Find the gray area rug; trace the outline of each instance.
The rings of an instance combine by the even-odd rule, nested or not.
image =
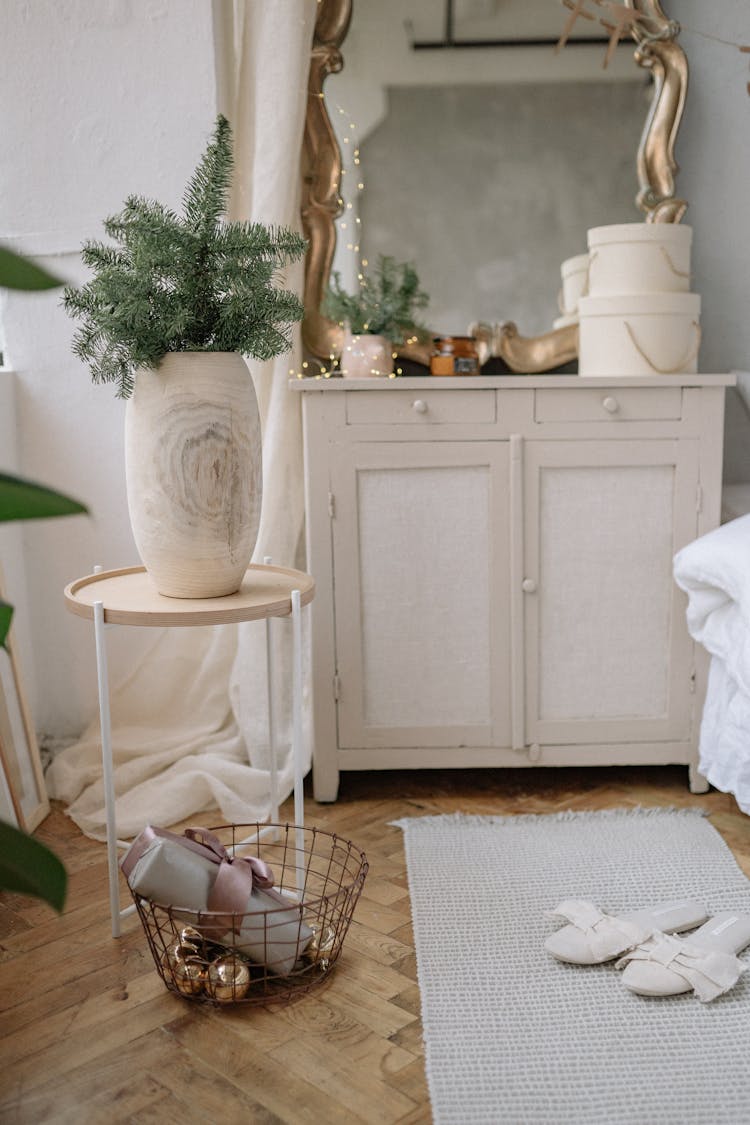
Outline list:
[[[565,898],[585,898],[612,913],[647,907],[661,900],[696,897],[711,914],[728,909],[750,913],[750,886],[723,840],[698,810],[646,809],[511,817],[438,816],[395,821],[404,832],[426,1050],[426,1071],[436,1125],[564,1123],[702,1123],[750,1123],[750,972],[727,994],[706,1005],[691,995],[646,999],[623,989],[613,965],[580,967],[559,963],[543,951],[543,939],[557,925],[543,916]]]

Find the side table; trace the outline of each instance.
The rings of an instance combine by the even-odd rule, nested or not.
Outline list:
[[[271,618],[291,616],[293,637],[292,708],[292,754],[294,766],[294,800],[295,822],[301,828],[304,818],[302,756],[302,646],[301,609],[314,598],[315,586],[313,577],[300,571],[266,564],[252,564],[246,572],[240,589],[232,595],[209,599],[176,599],[160,595],[142,566],[95,572],[70,583],[63,591],[67,609],[76,615],[93,620],[96,647],[111,919],[113,937],[120,937],[120,920],[134,911],[134,907],[120,909],[119,881],[108,674],[104,626],[113,625],[172,627],[225,624],[266,620],[266,632],[272,820],[278,820],[278,795],[276,777],[276,751],[274,739]]]

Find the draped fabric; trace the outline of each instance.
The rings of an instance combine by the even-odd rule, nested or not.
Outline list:
[[[707,688],[701,721],[699,745],[699,771],[716,789],[733,794],[740,808],[750,815],[750,567],[750,515],[745,515],[710,531],[686,546],[674,557],[674,579],[688,596],[686,619],[690,635],[704,647],[711,657]]]
[[[235,822],[266,818],[271,810],[270,760],[267,709],[266,631],[262,622],[234,626],[161,630],[138,668],[111,694],[112,736],[118,836],[129,838],[149,823],[166,827],[215,806],[224,820]],[[312,0],[218,0],[214,7],[218,110],[228,116],[234,132],[235,172],[229,217],[299,228],[299,165],[307,98],[307,74],[317,4]],[[248,359],[258,396],[263,432],[263,505],[254,563],[269,558],[278,566],[300,566],[304,512],[300,396],[288,391],[289,370],[300,368],[298,330],[293,351],[265,364]],[[94,720],[78,742],[57,754],[47,772],[49,795],[66,802],[69,814],[87,835],[104,839],[105,827],[99,724]],[[291,621],[279,618],[271,623],[272,637],[279,800],[292,791],[291,732]],[[282,283],[301,294],[303,270],[301,262],[287,270]],[[305,766],[310,763],[309,700],[305,689]],[[307,621],[302,641],[307,649]]]

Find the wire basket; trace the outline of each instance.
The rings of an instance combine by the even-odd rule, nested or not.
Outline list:
[[[193,1001],[215,1005],[287,1003],[324,981],[338,959],[369,867],[365,855],[352,842],[321,830],[290,825],[252,823],[211,827],[231,855],[259,857],[274,870],[275,888],[283,897],[285,905],[243,914],[219,914],[158,904],[130,889],[158,971],[168,989]]]

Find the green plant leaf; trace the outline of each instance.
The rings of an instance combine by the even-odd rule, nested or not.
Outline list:
[[[12,619],[13,611],[13,607],[7,602],[0,600],[0,647],[4,647]]]
[[[40,898],[48,903],[58,912],[62,912],[67,891],[67,873],[61,861],[50,849],[24,832],[5,822],[0,821],[0,889]]]
[[[0,472],[0,521],[43,518],[75,514],[87,513],[88,509],[78,501],[31,481]]]
[[[0,287],[21,290],[44,290],[59,287],[63,282],[39,267],[29,260],[16,254],[4,247],[0,247]]]

